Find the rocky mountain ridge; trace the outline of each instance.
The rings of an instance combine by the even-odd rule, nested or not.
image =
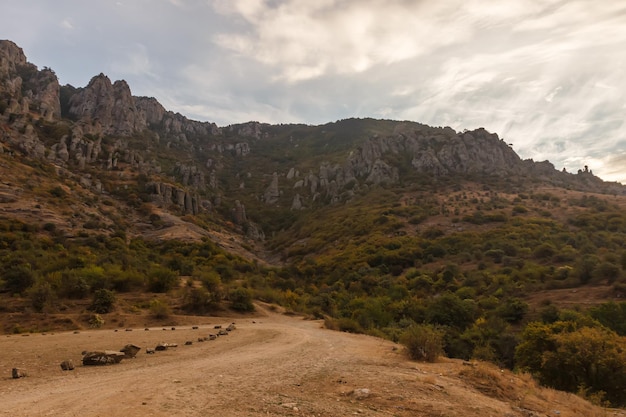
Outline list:
[[[288,125],[274,126],[255,122],[219,127],[214,123],[195,121],[167,110],[155,98],[134,96],[124,80],[112,82],[104,73],[93,77],[86,87],[60,86],[54,72],[48,68],[40,69],[28,62],[21,48],[10,41],[0,41],[0,149],[7,153],[19,152],[26,157],[44,161],[76,175],[80,184],[95,193],[109,193],[121,187],[137,188],[137,194],[165,210],[176,210],[181,214],[218,213],[260,240],[265,234],[251,219],[258,219],[246,205],[301,211],[320,205],[344,202],[372,187],[401,186],[422,177],[434,179],[448,177],[498,177],[518,181],[542,181],[556,186],[586,191],[622,194],[626,192],[621,184],[604,182],[585,168],[574,174],[557,171],[551,163],[523,160],[497,134],[481,129],[457,132],[448,127],[436,128],[417,123],[352,119],[319,126]],[[117,174],[117,183],[112,185],[109,176]]]

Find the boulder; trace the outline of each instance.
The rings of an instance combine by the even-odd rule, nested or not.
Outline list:
[[[82,359],[83,365],[92,366],[116,364],[126,357],[124,352],[116,351],[104,350],[106,351],[89,351],[85,353]]]
[[[133,344],[128,344],[119,351],[124,353],[126,358],[134,358],[136,355],[141,349],[142,348],[138,346]]]
[[[175,347],[179,346],[175,343],[166,343],[162,342],[158,344],[157,345],[155,348],[156,351],[161,351],[166,350],[171,347]]]

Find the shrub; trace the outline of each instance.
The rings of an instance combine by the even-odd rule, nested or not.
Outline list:
[[[35,275],[31,268],[31,266],[27,264],[22,264],[11,267],[3,274],[4,287],[11,293],[21,293],[33,284],[35,280]]]
[[[150,313],[154,318],[159,319],[165,319],[169,317],[171,313],[171,309],[167,302],[163,300],[159,299],[154,299],[150,301],[149,307]]]
[[[94,298],[92,303],[89,309],[97,313],[102,314],[110,312],[116,300],[115,294],[111,291],[106,289],[98,289],[94,294]]]
[[[51,286],[48,282],[43,280],[38,280],[27,292],[32,306],[36,312],[43,312],[44,310],[48,310],[53,307],[54,303],[56,300],[56,295]]]
[[[231,308],[235,310],[245,312],[254,311],[254,306],[252,302],[252,295],[251,291],[246,288],[242,287],[237,287],[232,289],[231,289],[228,295],[228,298],[231,303]]]
[[[191,288],[186,294],[184,298],[184,308],[187,312],[199,314],[203,314],[214,309],[218,306],[219,299],[213,294],[206,289],[201,287],[202,288]]]
[[[99,314],[95,313],[97,314],[93,314],[89,317],[88,322],[90,328],[101,328],[105,323],[105,321]]]
[[[175,287],[178,281],[178,277],[176,273],[168,268],[160,267],[153,267],[148,273],[148,286],[150,291],[158,293],[163,293],[167,292]]]
[[[523,330],[521,343],[517,346],[515,354],[517,365],[520,369],[530,371],[544,384],[554,388],[571,392],[578,392],[581,388],[590,393],[604,394],[614,407],[626,405],[626,343],[623,338],[606,328],[589,326],[598,326],[597,322],[579,317],[576,321],[558,321],[552,324],[531,323]],[[576,319],[575,315],[570,314],[571,318]]]
[[[430,325],[415,325],[410,327],[401,335],[400,340],[405,347],[411,359],[416,360],[420,360],[430,362],[435,362],[439,356],[443,355],[443,340],[444,332]]]

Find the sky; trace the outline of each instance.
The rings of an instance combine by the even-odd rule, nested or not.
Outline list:
[[[0,0],[0,39],[10,39],[22,47],[30,63],[55,70],[61,84],[84,88],[92,77],[102,72],[114,80],[126,79],[134,96],[154,96],[165,108],[196,120],[215,122],[220,126],[246,122],[323,124],[355,116],[414,121],[434,126],[449,126],[458,131],[482,127],[501,136],[523,159],[549,160],[558,168],[575,173],[586,165],[603,180],[626,182],[626,0],[87,0]]]

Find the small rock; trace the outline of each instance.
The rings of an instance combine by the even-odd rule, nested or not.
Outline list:
[[[18,368],[13,368],[12,371],[12,378],[16,379],[26,377],[27,375],[26,371],[22,369]]]
[[[192,345],[193,342],[191,341],[187,341],[186,340],[185,345]]]
[[[352,395],[355,399],[360,400],[368,398],[371,394],[370,390],[366,388],[357,388],[359,389],[355,389],[352,393]]]
[[[200,327],[197,326],[192,326],[192,330],[196,330]]]
[[[61,362],[60,366],[63,371],[75,370],[75,367],[72,360],[66,360],[62,362]]]

